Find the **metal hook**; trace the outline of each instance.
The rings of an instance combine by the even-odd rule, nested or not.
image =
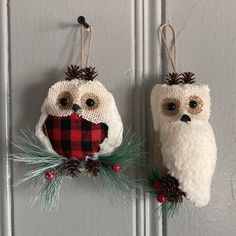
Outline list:
[[[91,28],[90,27],[90,26],[86,21],[84,16],[79,16],[77,20],[79,24],[81,24],[87,29]]]

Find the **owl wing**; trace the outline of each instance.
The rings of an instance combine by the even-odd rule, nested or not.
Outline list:
[[[159,123],[157,119],[158,117],[158,112],[159,112],[158,110],[157,99],[159,91],[161,87],[161,85],[160,84],[156,84],[153,88],[151,92],[151,96],[150,99],[152,115],[153,119],[154,130],[157,132],[159,131]]]
[[[113,108],[107,117],[109,118],[104,122],[108,127],[108,133],[107,137],[100,145],[100,149],[99,154],[106,154],[111,152],[117,147],[121,144],[123,136],[123,124],[121,118],[119,114],[116,106],[113,107]]]
[[[36,126],[35,134],[36,136],[41,142],[46,149],[51,152],[55,153],[54,149],[53,149],[50,141],[48,137],[44,134],[43,129],[43,128],[45,121],[46,120],[48,115],[44,113],[42,113]]]

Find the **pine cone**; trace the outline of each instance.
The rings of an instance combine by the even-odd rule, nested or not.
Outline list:
[[[183,76],[181,78],[183,82],[183,83],[188,84],[192,84],[196,82],[195,80],[196,78],[194,76],[195,74],[191,72],[183,72],[183,73],[179,75]]]
[[[67,71],[65,73],[67,77],[65,79],[70,81],[71,80],[77,78],[79,78],[79,73],[80,75],[79,70],[79,66],[75,65],[72,65],[67,67]]]
[[[94,160],[88,159],[86,162],[85,167],[86,173],[90,176],[97,176],[100,171],[100,161],[98,160]]]
[[[74,178],[78,177],[81,172],[80,169],[81,169],[81,165],[79,160],[67,160],[69,161],[65,161],[62,165],[61,168],[66,172],[66,176],[73,178]]]
[[[182,83],[182,81],[180,77],[180,74],[174,72],[172,73],[168,73],[170,74],[166,75],[166,79],[165,83],[169,85],[176,85]]]
[[[86,81],[92,80],[90,81],[94,80],[95,76],[96,78],[98,74],[96,70],[95,71],[95,67],[86,67],[83,69],[79,70],[79,75],[78,77],[82,80],[88,80]]]
[[[183,197],[185,197],[186,196],[184,192],[180,189],[179,188],[179,184],[178,180],[174,177],[170,175],[165,176],[167,177],[162,177],[161,182],[161,192],[167,196],[168,201],[178,203],[179,201],[179,203],[183,201]]]

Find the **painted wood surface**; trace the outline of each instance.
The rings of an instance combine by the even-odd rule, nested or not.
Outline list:
[[[235,156],[236,150],[235,137],[236,125],[234,63],[236,56],[236,39],[234,27],[236,20],[235,14],[236,4],[234,0],[225,1],[221,0],[165,1],[149,1],[143,0],[123,1],[100,1],[95,4],[93,0],[49,0],[21,0],[3,0],[0,5],[1,19],[0,29],[1,33],[1,58],[0,63],[1,75],[1,155],[4,157],[1,162],[1,236],[11,236],[13,227],[14,235],[18,236],[33,235],[31,236],[99,235],[168,236],[176,235],[187,236],[216,236],[224,234],[234,236],[236,231],[235,195],[236,191]],[[33,192],[25,185],[14,188],[13,195],[13,214],[11,214],[10,168],[7,158],[11,132],[15,142],[20,128],[29,127],[33,129],[40,114],[40,107],[50,85],[63,78],[66,65],[79,62],[79,33],[75,18],[84,14],[94,29],[91,64],[98,68],[100,81],[113,93],[125,125],[132,125],[135,130],[147,137],[146,150],[153,154],[153,130],[149,102],[150,90],[155,83],[160,82],[161,72],[166,70],[165,56],[161,62],[161,48],[157,31],[161,21],[170,20],[177,30],[177,61],[179,71],[192,71],[196,73],[199,83],[207,83],[211,86],[212,105],[211,123],[214,129],[218,146],[218,162],[213,181],[212,196],[209,206],[201,209],[194,208],[190,203],[186,202],[176,217],[167,220],[157,223],[153,202],[146,194],[138,192],[139,199],[128,204],[123,204],[117,199],[110,201],[93,181],[85,177],[67,182],[63,185],[62,200],[62,208],[56,212],[48,213],[30,208],[30,202]],[[15,181],[23,176],[27,168],[19,165],[14,165],[13,173]],[[10,92],[11,110],[9,106],[8,92]],[[8,45],[8,37],[10,45],[10,52]],[[152,154],[148,157],[152,161]],[[15,220],[13,225],[11,217]]]

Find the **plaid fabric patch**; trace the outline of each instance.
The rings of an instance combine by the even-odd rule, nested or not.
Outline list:
[[[82,118],[82,117],[73,112],[70,116],[62,117],[49,115],[45,121],[43,129],[44,134],[48,137],[54,150],[59,154],[66,157],[71,157],[75,158],[80,159],[91,154],[99,151],[100,150],[99,146],[107,136],[108,130],[108,126],[103,123],[95,124]]]

